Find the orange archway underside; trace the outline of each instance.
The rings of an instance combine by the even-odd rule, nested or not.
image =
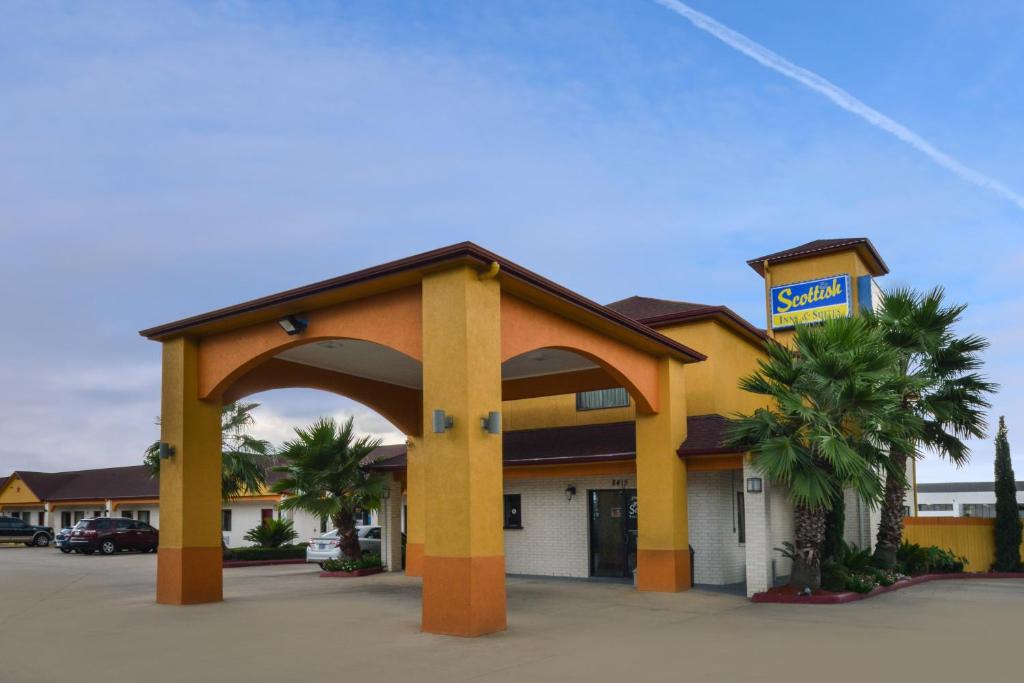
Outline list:
[[[575,352],[594,361],[619,384],[627,389],[636,402],[638,413],[655,413],[659,411],[658,392],[658,359],[611,337],[603,334],[572,320],[541,308],[522,299],[502,293],[501,300],[501,362],[539,348],[559,348]],[[569,393],[579,390],[567,382],[561,390],[552,387],[550,393]],[[550,382],[557,387],[558,375],[551,377]],[[583,377],[587,375],[576,372],[567,374]],[[591,372],[590,377],[598,377],[597,373]]]
[[[202,338],[199,345],[199,397],[205,399],[222,397],[235,382],[262,363],[291,347],[322,340],[345,338],[367,341],[389,347],[422,362],[422,320],[420,287],[416,286],[393,291],[318,309],[309,318],[308,329],[301,335],[285,336],[275,319]]]

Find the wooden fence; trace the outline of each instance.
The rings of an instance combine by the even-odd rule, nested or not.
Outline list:
[[[949,549],[968,560],[965,571],[972,572],[981,572],[988,571],[995,559],[994,519],[961,517],[907,517],[904,521],[904,540],[923,546],[937,546],[944,549]],[[1024,543],[1021,551],[1024,553]]]

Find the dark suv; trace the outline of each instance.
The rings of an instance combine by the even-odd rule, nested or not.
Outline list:
[[[23,543],[27,546],[37,546],[44,547],[48,546],[54,537],[54,533],[52,527],[30,525],[21,519],[16,517],[0,516],[0,543]]]
[[[158,530],[146,523],[126,518],[97,517],[85,519],[78,522],[71,532],[68,545],[76,552],[92,554],[98,550],[103,554],[110,555],[122,550],[138,550],[142,552],[155,552],[158,546]]]

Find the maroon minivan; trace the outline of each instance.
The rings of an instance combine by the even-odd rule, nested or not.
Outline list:
[[[97,517],[80,520],[70,533],[69,545],[76,553],[92,554],[98,550],[103,554],[110,555],[122,550],[137,550],[143,552],[156,552],[158,545],[158,530],[144,522],[125,518]]]

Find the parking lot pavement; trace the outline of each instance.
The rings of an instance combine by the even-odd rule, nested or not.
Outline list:
[[[639,593],[624,584],[513,577],[508,579],[509,631],[477,639],[439,637],[419,632],[420,584],[417,579],[385,574],[357,579],[320,579],[314,567],[293,565],[225,570],[225,603],[184,607],[155,605],[155,556],[134,554],[104,556],[63,555],[53,549],[0,547],[0,683],[104,682],[339,681],[655,681],[931,681],[1014,680],[1020,677],[1020,627],[1024,606],[1024,580],[936,581],[855,604],[831,606],[755,605],[738,596],[697,591],[674,595]]]

